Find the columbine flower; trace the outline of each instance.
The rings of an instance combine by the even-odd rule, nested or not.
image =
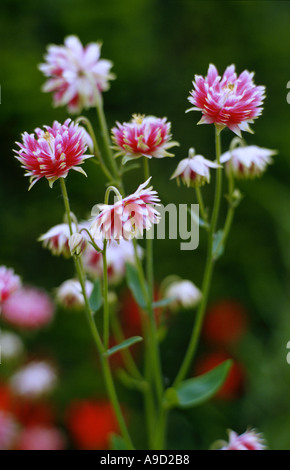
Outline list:
[[[114,239],[118,241],[122,239],[128,240],[138,236],[142,236],[144,229],[149,230],[154,223],[158,223],[160,219],[160,215],[153,205],[160,201],[156,191],[150,187],[146,187],[149,183],[151,176],[148,180],[139,186],[135,193],[117,201],[114,205],[99,204],[98,206],[101,211],[99,215],[93,220],[90,230],[92,237],[97,240],[99,239],[108,240]]]
[[[51,188],[53,184],[60,177],[65,178],[71,169],[83,173],[86,177],[86,174],[82,168],[78,166],[83,163],[85,159],[92,157],[92,155],[85,155],[88,145],[87,133],[82,127],[68,119],[62,125],[55,120],[52,127],[44,126],[44,130],[39,128],[35,129],[35,134],[28,134],[26,131],[22,136],[23,143],[17,143],[21,150],[15,150],[17,156],[16,157],[21,163],[26,172],[25,176],[30,176],[30,185],[29,189],[39,180],[44,176],[48,181]]]
[[[134,246],[131,240],[119,240],[118,244],[116,240],[112,240],[106,251],[108,279],[111,284],[117,284],[125,277],[126,263],[135,264]],[[97,252],[89,243],[83,255],[83,263],[85,271],[93,278],[100,278],[103,274],[103,258],[102,254]],[[139,258],[142,258],[143,253],[141,247],[137,245],[137,250]],[[101,245],[101,241],[97,240],[96,243],[99,247]]]
[[[201,291],[189,280],[179,280],[171,283],[165,290],[164,297],[167,299],[172,299],[168,307],[172,310],[176,310],[179,308],[183,308],[187,309],[189,308],[193,308],[200,302],[202,295]]]
[[[227,174],[230,170],[236,178],[253,178],[261,176],[265,171],[268,165],[272,163],[272,156],[276,154],[276,151],[252,145],[253,146],[241,146],[234,149],[223,154],[220,159],[221,163],[226,163],[226,168]]]
[[[34,399],[42,396],[52,391],[56,384],[57,379],[55,370],[51,365],[43,361],[34,361],[24,366],[11,376],[10,381],[10,385],[11,389],[16,396]]]
[[[59,224],[53,227],[44,234],[39,237],[37,240],[43,242],[43,247],[48,248],[52,253],[52,254],[57,256],[62,255],[66,258],[69,258],[71,255],[71,251],[69,246],[70,232],[69,225],[64,223],[63,224]],[[75,224],[72,224],[73,231],[75,232],[76,228]]]
[[[59,287],[56,292],[56,298],[58,302],[62,305],[67,308],[81,308],[85,305],[84,298],[82,291],[81,285],[79,281],[75,279],[71,279],[62,283]],[[87,280],[85,286],[87,297],[90,297],[93,289],[93,283]]]
[[[65,438],[62,432],[58,429],[54,427],[37,425],[27,427],[22,430],[17,440],[16,447],[17,450],[34,450],[38,451],[42,450],[46,451],[55,450],[64,450],[66,443]]]
[[[4,301],[14,292],[19,289],[21,285],[21,281],[19,276],[14,273],[14,270],[5,266],[0,266],[0,303]]]
[[[108,60],[100,58],[101,43],[91,43],[83,47],[78,37],[74,36],[68,36],[64,42],[64,46],[50,45],[45,59],[46,63],[40,64],[39,69],[49,78],[43,87],[43,92],[53,92],[54,106],[68,106],[68,110],[72,113],[79,113],[82,109],[91,107],[97,105],[97,91],[102,92],[108,90],[110,80],[116,77],[110,72],[113,63]]]
[[[200,155],[194,155],[194,150],[192,147],[189,151],[189,155],[188,158],[181,160],[178,165],[175,171],[170,179],[177,178],[178,183],[180,177],[182,181],[187,187],[194,186],[200,186],[210,182],[210,168],[218,168],[221,166],[216,163],[206,159]]]
[[[0,410],[0,450],[9,450],[13,448],[18,434],[18,430],[19,426],[14,417],[9,413],[5,411]]]
[[[265,96],[265,86],[256,86],[253,82],[253,73],[250,73],[246,70],[237,76],[234,65],[228,66],[222,77],[218,75],[218,71],[214,65],[210,64],[206,78],[196,75],[193,84],[194,87],[188,99],[195,107],[188,109],[201,111],[203,115],[198,124],[209,124],[214,123],[219,130],[227,127],[239,136],[242,131],[252,132],[248,125],[250,123],[261,114],[262,110],[261,106]]]
[[[259,433],[254,430],[247,430],[244,434],[239,435],[230,429],[229,434],[229,442],[224,445],[220,450],[266,450],[265,442],[263,436]]]
[[[117,123],[117,127],[112,128],[112,139],[115,144],[115,148],[118,152],[115,156],[124,156],[123,163],[131,159],[135,159],[144,156],[148,158],[159,158],[170,157],[175,156],[167,151],[167,150],[174,146],[179,145],[177,142],[171,141],[171,136],[170,131],[171,125],[164,117],[163,119],[152,116],[133,115],[133,119],[128,123]]]
[[[35,329],[40,328],[48,324],[52,320],[54,313],[54,305],[49,295],[45,292],[39,289],[32,287],[23,287],[14,292],[2,305],[2,316],[4,320],[13,325],[20,328],[31,329]]]
[[[76,255],[78,256],[85,251],[88,241],[84,234],[79,233],[75,233],[70,237],[69,242],[69,247],[72,255]]]

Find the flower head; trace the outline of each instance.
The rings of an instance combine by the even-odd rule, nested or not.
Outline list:
[[[82,109],[91,107],[97,105],[97,93],[108,90],[109,86],[109,80],[115,78],[111,72],[112,62],[108,60],[100,58],[101,47],[101,43],[91,43],[84,47],[81,43],[78,37],[71,35],[66,38],[63,45],[59,46],[55,45],[48,46],[48,51],[45,57],[45,63],[39,65],[39,68],[48,79],[43,88],[43,92],[52,92],[55,106],[67,106],[70,113],[79,113]]]
[[[49,363],[42,361],[34,361],[24,366],[12,375],[10,379],[10,387],[14,394],[19,397],[34,399],[42,396],[48,393],[54,389],[56,382],[56,373],[53,367]]]
[[[8,331],[2,331],[1,334],[1,359],[5,361],[13,360],[18,358],[23,354],[24,350],[24,345],[20,337],[16,334],[12,332]]]
[[[138,236],[142,236],[144,229],[149,230],[153,224],[158,223],[160,219],[159,213],[153,206],[160,201],[156,191],[152,187],[147,187],[151,178],[151,176],[147,181],[140,185],[134,193],[124,198],[120,198],[114,205],[101,204],[98,206],[101,211],[97,217],[92,222],[90,230],[92,237],[95,239],[111,240],[112,239],[119,240],[123,239],[128,240]]]
[[[17,440],[16,446],[17,450],[35,450],[37,451],[42,450],[46,451],[53,450],[64,450],[66,444],[64,435],[58,428],[47,426],[33,425],[25,428],[21,431]]]
[[[51,251],[53,255],[59,256],[61,255],[68,259],[71,255],[71,251],[69,245],[70,236],[70,232],[69,225],[65,223],[59,224],[50,229],[44,234],[39,237],[37,240],[43,242],[43,247],[47,248]],[[76,231],[76,226],[72,223],[73,231]]]
[[[200,155],[194,155],[194,149],[189,149],[189,154],[188,158],[181,160],[178,165],[175,171],[170,179],[177,178],[178,182],[180,177],[182,181],[187,187],[194,186],[200,186],[210,182],[210,168],[218,168],[221,166],[216,163],[206,159]]]
[[[81,285],[79,281],[75,279],[70,279],[63,282],[59,287],[56,292],[56,298],[58,302],[62,305],[67,308],[81,308],[85,306],[84,298]],[[93,289],[93,285],[91,281],[86,280],[85,287],[87,296],[90,297]]]
[[[112,128],[112,139],[118,152],[116,156],[124,156],[123,163],[131,159],[135,159],[144,156],[148,158],[161,158],[175,156],[167,151],[167,150],[174,146],[178,145],[178,143],[171,140],[171,136],[170,132],[171,124],[165,120],[167,118],[159,118],[152,116],[133,115],[131,122],[123,124],[117,123],[117,127]]]
[[[31,330],[40,328],[50,323],[53,317],[55,308],[50,296],[44,291],[37,288],[25,286],[14,292],[2,305],[2,315],[4,320],[17,327]]]
[[[14,270],[5,266],[0,266],[0,303],[6,300],[11,294],[19,289],[21,285],[21,281],[19,276],[14,273]]]
[[[28,134],[26,131],[22,136],[22,143],[17,143],[21,150],[15,150],[16,156],[26,171],[25,176],[30,176],[30,185],[29,189],[44,176],[48,181],[51,188],[53,184],[58,178],[65,178],[71,169],[82,173],[86,176],[84,170],[79,166],[83,163],[85,159],[92,157],[92,155],[85,155],[89,143],[87,133],[84,128],[67,119],[62,125],[55,120],[52,127],[46,126],[42,129],[39,128],[35,129],[35,134]]]
[[[165,290],[164,296],[167,300],[172,298],[172,302],[170,302],[169,307],[172,310],[176,310],[182,308],[188,309],[189,308],[194,308],[200,301],[202,296],[201,292],[191,281],[187,280],[177,280],[169,284]]]
[[[242,130],[250,132],[249,124],[261,114],[262,110],[261,106],[265,96],[265,86],[256,86],[253,81],[253,73],[250,73],[246,70],[237,76],[234,65],[227,67],[222,77],[218,73],[217,69],[214,65],[210,64],[206,78],[196,75],[193,84],[194,87],[188,99],[195,107],[188,109],[201,111],[203,115],[199,124],[209,124],[214,123],[219,130],[227,127],[239,136]]]
[[[236,178],[245,179],[259,177],[264,173],[268,165],[272,163],[272,156],[276,154],[276,151],[252,145],[250,146],[240,146],[223,154],[220,159],[221,163],[226,163],[226,168],[227,174],[230,170]]]
[[[265,442],[263,436],[259,433],[252,429],[251,429],[240,435],[230,429],[229,434],[229,442],[225,445],[219,450],[266,450]]]

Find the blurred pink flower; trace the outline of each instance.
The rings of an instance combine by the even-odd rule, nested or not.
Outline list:
[[[276,154],[276,151],[252,145],[250,146],[241,146],[234,149],[223,154],[220,159],[221,163],[226,163],[226,170],[228,174],[230,170],[236,178],[244,179],[249,178],[253,178],[261,176],[265,171],[268,165],[272,163],[272,156]]]
[[[21,150],[15,150],[16,157],[21,163],[26,172],[25,176],[30,176],[30,188],[43,177],[47,179],[51,188],[56,180],[61,177],[65,178],[71,169],[83,173],[86,177],[86,174],[82,168],[78,166],[83,163],[85,159],[92,157],[92,155],[85,155],[88,145],[88,141],[87,132],[81,127],[73,122],[69,118],[62,124],[54,120],[53,127],[44,126],[44,130],[39,128],[35,129],[35,134],[28,134],[26,131],[22,136],[23,143],[17,143]]]
[[[114,205],[99,204],[98,206],[101,211],[99,215],[92,222],[90,229],[91,234],[94,239],[119,240],[123,239],[128,240],[138,236],[142,236],[144,229],[149,230],[153,224],[158,223],[160,219],[160,215],[153,205],[157,205],[160,200],[155,190],[148,186],[151,177],[138,187],[135,193],[117,201]]]
[[[47,248],[51,251],[53,255],[58,255],[56,256],[62,255],[66,258],[69,258],[71,255],[70,246],[69,248],[70,230],[68,224],[62,223],[64,224],[59,224],[55,226],[50,229],[44,234],[39,237],[37,240],[43,242],[43,247]],[[76,231],[76,227],[73,222],[72,227],[74,232]]]
[[[18,433],[18,428],[19,430],[18,424],[13,416],[9,413],[0,409],[0,450],[11,450],[14,446]]]
[[[2,316],[5,321],[17,327],[27,329],[38,329],[48,324],[52,319],[54,315],[54,305],[49,295],[44,291],[37,288],[25,286],[14,292],[2,305]]]
[[[11,377],[9,382],[12,392],[18,397],[33,399],[39,398],[53,390],[57,381],[57,377],[55,369],[48,362],[42,361],[33,361],[18,369]]]
[[[81,112],[83,108],[88,108],[97,105],[97,91],[102,92],[109,89],[109,80],[116,78],[110,71],[112,66],[112,62],[105,59],[100,59],[101,43],[91,43],[84,47],[77,36],[72,35],[65,38],[64,45],[59,46],[55,45],[48,46],[48,51],[45,57],[45,63],[39,65],[39,68],[48,79],[45,83],[42,89],[45,92],[52,92],[55,106],[67,106],[70,113],[77,113]]]
[[[195,106],[187,111],[195,110],[201,111],[203,115],[198,124],[209,124],[214,123],[218,129],[228,128],[238,135],[243,131],[251,132],[248,124],[250,123],[261,114],[262,110],[261,106],[265,96],[265,86],[256,86],[253,81],[254,74],[250,73],[246,70],[237,76],[234,65],[227,67],[222,77],[218,75],[218,71],[214,65],[210,64],[206,78],[196,75],[193,84],[194,87],[188,99]]]
[[[188,158],[181,160],[171,178],[171,179],[176,178],[178,182],[180,177],[182,181],[187,187],[194,186],[201,186],[205,184],[210,182],[210,168],[218,168],[221,166],[216,163],[206,159],[200,155],[194,155],[194,149],[190,148]]]
[[[0,303],[4,301],[14,292],[19,289],[21,285],[21,281],[19,276],[14,273],[14,270],[5,266],[0,266]]]
[[[219,450],[266,450],[265,442],[263,436],[259,433],[254,430],[247,430],[244,434],[239,435],[230,429],[229,434],[229,442]]]
[[[65,281],[60,285],[56,291],[56,298],[58,302],[62,305],[67,308],[80,308],[84,307],[85,303],[84,302],[84,298],[80,282],[76,279],[70,279]],[[93,289],[93,283],[87,280],[85,284],[86,293],[89,298]]]
[[[62,432],[58,429],[54,427],[34,426],[28,426],[22,430],[17,441],[16,446],[17,450],[58,450],[64,450],[66,445],[66,440]]]
[[[118,152],[115,156],[124,156],[124,163],[130,159],[135,159],[144,156],[148,158],[159,158],[170,157],[175,156],[167,151],[167,150],[174,146],[179,145],[177,142],[171,141],[171,136],[170,131],[171,125],[164,117],[163,119],[152,116],[133,115],[133,119],[128,123],[117,123],[117,127],[112,128],[112,139],[115,144],[115,148]]]
[[[165,290],[164,294],[164,298],[172,300],[168,306],[172,310],[177,310],[182,308],[186,309],[193,308],[199,303],[202,297],[202,293],[195,285],[195,284],[188,280],[184,280],[180,279],[169,284]]]

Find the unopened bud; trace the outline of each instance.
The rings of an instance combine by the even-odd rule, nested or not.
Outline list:
[[[84,252],[87,246],[87,241],[83,234],[77,233],[75,233],[70,237],[69,242],[69,247],[72,255],[77,255],[77,256]]]

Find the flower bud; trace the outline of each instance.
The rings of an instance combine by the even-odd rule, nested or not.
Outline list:
[[[78,233],[74,233],[69,239],[69,247],[72,255],[76,255],[78,256],[85,251],[85,250],[87,246],[87,239],[82,234]]]

